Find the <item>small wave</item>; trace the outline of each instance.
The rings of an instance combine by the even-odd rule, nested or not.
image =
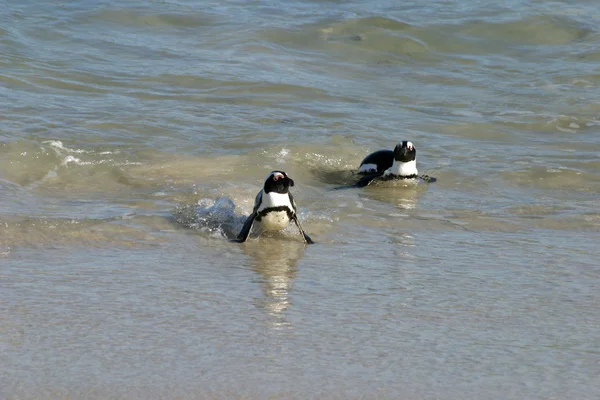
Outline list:
[[[73,164],[81,166],[92,165],[96,165],[109,164],[113,166],[138,165],[143,165],[143,163],[137,162],[128,162],[130,161],[122,162],[117,162],[112,159],[105,159],[90,161],[84,161],[79,158],[70,155],[65,157],[61,163],[61,166],[68,166],[69,164]]]
[[[69,154],[62,159],[60,166],[68,166],[69,164],[73,164],[82,166],[87,165],[94,165],[109,164],[114,166],[135,165],[141,165],[143,163],[127,161],[121,162],[105,158],[98,160],[83,160],[70,154],[87,155],[94,156],[98,155],[103,156],[120,154],[120,150],[112,151],[105,151],[97,152],[90,150],[71,148],[64,145],[62,141],[58,140],[48,140],[41,143],[48,144],[51,149],[55,151],[57,155],[62,156],[66,153]]]
[[[345,38],[355,41],[361,41],[367,37],[367,32],[371,32],[379,30],[386,30],[392,32],[402,32],[412,27],[409,24],[385,17],[376,16],[363,18],[350,19],[334,23],[322,29],[320,29],[326,40],[331,40]]]
[[[290,154],[290,150],[285,148],[283,148],[275,154],[275,161],[280,164],[285,164],[287,159]],[[272,155],[266,150],[264,150],[263,153],[266,156]]]
[[[89,153],[91,152],[81,149],[72,149],[65,146],[64,145],[62,141],[58,140],[48,140],[41,143],[47,144],[54,150],[58,152],[63,151],[63,152],[74,153]]]
[[[149,29],[170,27],[177,28],[193,28],[214,25],[215,20],[207,15],[196,12],[192,14],[170,13],[152,13],[129,9],[116,9],[108,10],[104,9],[92,14],[88,14],[81,22],[86,23],[98,21],[116,24],[122,26],[141,27]]]

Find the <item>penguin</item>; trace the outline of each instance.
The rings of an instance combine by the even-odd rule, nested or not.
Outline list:
[[[358,173],[365,176],[352,186],[357,187],[364,187],[376,180],[410,180],[421,179],[427,182],[435,182],[437,179],[426,175],[419,176],[416,164],[416,149],[412,142],[408,141],[402,141],[396,145],[393,151],[389,150],[380,150],[370,154],[364,158],[359,167]]]
[[[310,237],[305,233],[297,217],[297,207],[292,195],[289,191],[289,187],[294,186],[294,182],[284,171],[273,171],[268,176],[265,181],[263,189],[256,195],[253,211],[246,220],[240,232],[234,242],[242,243],[246,241],[255,222],[260,224],[261,231],[275,231],[285,229],[293,220],[300,232],[305,243],[310,244],[314,243]]]

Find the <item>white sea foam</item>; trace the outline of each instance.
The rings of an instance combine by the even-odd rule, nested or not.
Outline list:
[[[63,160],[61,164],[62,166],[66,166],[71,163],[74,163],[81,166],[82,162],[80,159],[73,156],[66,156]]]
[[[58,152],[58,150],[63,151],[70,153],[88,153],[90,152],[82,149],[72,149],[65,146],[64,145],[61,140],[51,140],[49,141],[44,141],[43,143],[47,144],[51,147],[56,151]]]

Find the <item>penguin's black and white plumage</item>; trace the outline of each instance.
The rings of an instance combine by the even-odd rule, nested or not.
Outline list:
[[[395,146],[394,150],[380,150],[370,154],[361,162],[358,173],[365,175],[354,186],[359,187],[363,187],[368,185],[375,180],[413,180],[419,178],[427,182],[433,182],[437,179],[425,175],[419,177],[416,165],[416,149],[412,142],[408,141],[402,141]]]
[[[261,233],[265,231],[276,231],[285,229],[292,220],[296,224],[306,244],[310,244],[314,243],[310,237],[305,233],[297,217],[297,207],[292,195],[289,191],[289,187],[294,186],[294,182],[284,171],[272,171],[266,179],[262,190],[257,194],[254,205],[253,211],[250,216],[246,219],[242,229],[237,237],[236,242],[242,243],[246,241],[254,224],[256,223],[260,224]]]

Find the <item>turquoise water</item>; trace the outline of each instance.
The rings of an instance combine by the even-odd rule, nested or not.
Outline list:
[[[599,232],[600,154],[600,6],[595,2],[512,1],[494,5],[476,1],[412,2],[194,2],[190,1],[45,3],[9,1],[0,2],[0,313],[0,397],[9,399],[74,398],[238,398],[595,399],[600,396]],[[227,241],[239,230],[265,177],[272,169],[283,169],[297,182],[293,190],[302,224],[317,244],[305,248],[295,230],[253,238],[242,246]],[[415,143],[419,171],[436,177],[436,184],[333,191],[334,186],[353,182],[353,171],[368,152],[393,146],[403,139]],[[235,210],[213,208],[219,197],[232,200]]]

